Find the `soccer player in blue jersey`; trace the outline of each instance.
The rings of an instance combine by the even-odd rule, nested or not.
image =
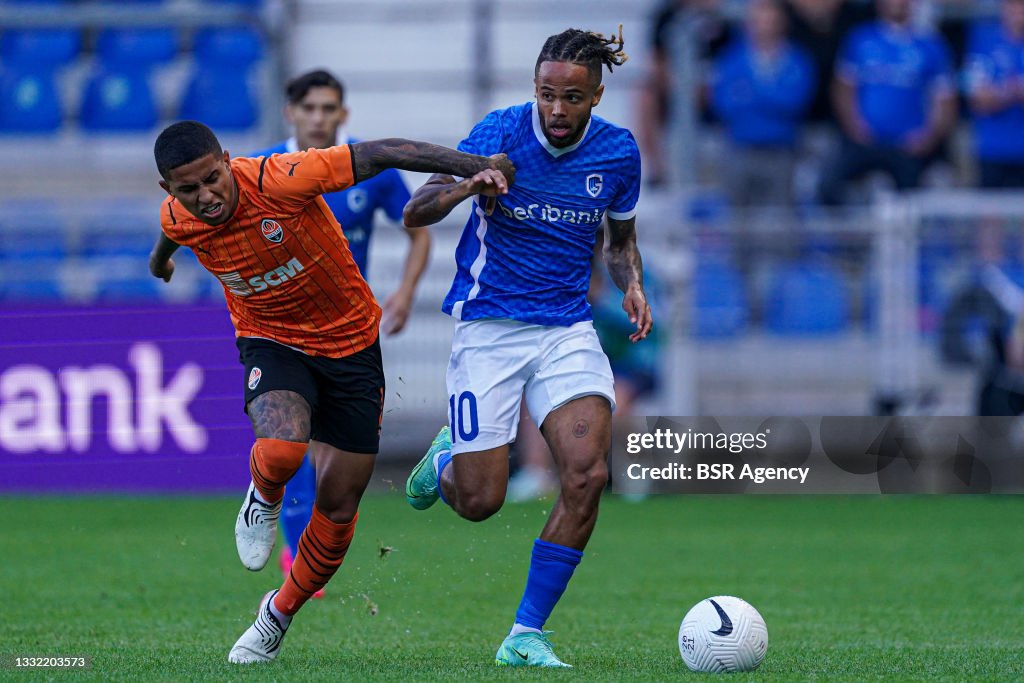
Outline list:
[[[457,320],[447,374],[449,422],[407,480],[406,497],[415,509],[429,508],[439,497],[465,519],[481,522],[499,510],[507,494],[509,445],[515,438],[522,395],[554,458],[560,479],[560,494],[539,538],[534,542],[525,591],[510,632],[495,656],[498,665],[568,667],[554,653],[543,627],[581,559],[596,522],[599,499],[605,487],[614,396],[612,372],[594,329],[587,296],[596,234],[605,226],[604,259],[613,281],[624,294],[622,307],[635,329],[629,339],[642,341],[652,329],[651,311],[644,294],[642,264],[636,242],[635,211],[640,185],[640,156],[631,132],[590,114],[603,95],[602,68],[623,64],[621,26],[618,38],[574,29],[547,38],[535,66],[535,102],[492,112],[475,127],[458,149],[481,154],[506,153],[517,169],[514,185],[504,187],[499,173],[484,172],[465,179],[437,174],[415,193],[405,210],[405,225],[428,225],[443,219],[458,203],[471,198],[472,210],[456,252],[457,272],[442,309]]]
[[[344,103],[344,86],[335,76],[325,70],[315,70],[298,76],[287,83],[285,91],[287,102],[285,114],[294,129],[294,136],[275,146],[249,156],[261,156],[341,145],[356,141],[347,135],[344,127],[350,113]],[[323,195],[329,207],[341,226],[356,264],[364,277],[368,276],[369,242],[374,230],[376,213],[381,209],[392,221],[401,222],[403,208],[411,196],[397,169],[386,170],[343,191]],[[427,264],[431,243],[429,228],[406,228],[409,246],[399,288],[384,301],[382,328],[386,334],[396,334],[404,328],[412,307],[416,288]],[[280,556],[280,567],[287,578],[302,533],[309,521],[315,496],[315,476],[313,464],[307,458],[288,486],[281,517],[281,529],[287,543]],[[323,597],[322,589],[314,597]]]

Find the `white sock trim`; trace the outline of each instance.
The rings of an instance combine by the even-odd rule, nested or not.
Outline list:
[[[279,611],[274,602],[275,595],[268,602],[268,607],[271,613],[279,622],[283,628],[287,629],[290,624],[293,615],[286,615]]]
[[[526,626],[525,626],[517,622],[512,625],[509,635],[511,636],[515,636],[520,634],[529,632],[538,633],[542,633],[542,630]]]
[[[253,489],[256,500],[265,505],[270,506],[271,504],[261,494],[258,488],[257,489],[254,485]]]

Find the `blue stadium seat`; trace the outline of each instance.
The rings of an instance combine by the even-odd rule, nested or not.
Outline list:
[[[152,28],[150,29],[106,29],[99,34],[96,46],[97,56],[105,66],[118,69],[145,69],[154,65],[166,63],[174,59],[178,51],[178,36],[175,30],[170,28]]]
[[[769,287],[765,309],[765,323],[768,330],[776,334],[789,336],[834,334],[842,331],[848,327],[850,309],[849,296],[841,273],[827,265],[803,262],[781,268],[775,275]]]
[[[0,263],[23,263],[52,260],[58,261],[69,257],[69,251],[63,231],[11,229],[0,227]]]
[[[129,303],[159,300],[161,292],[158,287],[162,282],[147,274],[139,273],[137,276],[102,279],[97,289],[96,296],[98,301],[110,303]]]
[[[35,70],[49,69],[68,64],[80,55],[82,44],[82,34],[76,29],[12,29],[4,32],[0,40],[0,55],[7,66],[29,67]]]
[[[59,274],[59,261],[47,261],[38,262],[38,267],[9,269],[5,268],[3,273],[0,273],[0,299],[6,303],[14,302],[37,303],[55,303],[63,299],[63,291],[60,285]]]
[[[246,77],[234,70],[207,68],[198,65],[186,89],[180,112],[180,118],[200,121],[214,129],[240,130],[249,128],[257,123],[259,116],[256,102]]]
[[[80,117],[81,126],[88,131],[114,132],[145,131],[154,127],[158,119],[154,95],[149,85],[146,73],[132,70],[114,70],[102,69],[88,81],[83,99]]]
[[[700,339],[717,339],[735,336],[742,332],[748,321],[749,316],[744,281],[739,271],[725,261],[708,259],[700,262],[695,271],[695,299],[696,303],[694,333]]]
[[[97,225],[95,230],[87,226],[83,232],[79,251],[80,255],[87,258],[96,257],[125,257],[138,259],[145,261],[151,251],[156,239],[156,234],[151,229],[147,230],[131,231],[119,230],[115,231],[103,230]]]
[[[253,8],[258,8],[262,6],[264,0],[208,0],[213,4],[238,5]]]
[[[27,71],[15,69],[3,69],[0,73],[0,132],[9,133],[47,133],[55,131],[61,126],[63,118],[62,108],[53,74],[48,71]]]
[[[204,28],[196,34],[193,46],[193,50],[197,61],[204,67],[241,69],[247,67],[260,60],[264,53],[264,42],[260,32],[248,27]]]

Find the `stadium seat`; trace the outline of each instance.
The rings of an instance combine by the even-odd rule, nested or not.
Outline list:
[[[68,258],[69,251],[63,231],[40,230],[9,229],[4,226],[0,227],[0,263],[27,263],[45,260],[58,260]]]
[[[81,51],[83,37],[78,29],[16,29],[5,31],[0,39],[0,55],[5,65],[11,66],[26,67],[36,70],[50,69],[67,64],[77,58]]]
[[[258,121],[258,111],[256,101],[246,78],[235,70],[206,68],[198,66],[186,89],[180,112],[180,118],[200,121],[215,129],[243,130],[252,126]]]
[[[64,295],[61,284],[61,268],[63,261],[50,255],[39,255],[32,259],[20,261],[6,261],[0,269],[0,300],[6,302],[19,302],[32,303],[60,301]]]
[[[154,127],[158,119],[154,97],[145,72],[130,70],[116,70],[102,69],[87,82],[80,115],[80,121],[83,128],[89,131],[115,132],[144,131]]]
[[[79,251],[80,255],[87,258],[96,257],[125,257],[146,260],[155,242],[155,236],[151,229],[143,228],[137,231],[115,230],[102,230],[99,225],[94,228],[86,227],[83,232]]]
[[[117,69],[145,69],[158,64],[163,64],[173,60],[178,51],[178,36],[175,30],[170,28],[155,28],[153,29],[106,29],[99,34],[96,46],[97,56],[106,67]]]
[[[48,71],[26,71],[15,69],[5,69],[0,72],[0,102],[4,102],[0,109],[0,132],[9,133],[47,133],[55,131],[61,126],[63,118],[62,109],[56,84],[52,73]]]
[[[246,27],[229,27],[227,28],[209,28],[200,30],[195,37],[193,48],[196,59],[204,68],[228,68],[241,69],[249,66],[260,60],[264,53],[263,37],[256,30]]]
[[[849,323],[849,296],[841,273],[827,265],[803,262],[781,268],[775,275],[768,289],[768,296],[764,306],[766,328],[772,333],[789,336],[834,334],[845,330]]]
[[[254,8],[258,8],[262,6],[264,0],[209,0],[210,4],[232,5],[236,5]]]
[[[97,301],[108,303],[120,303],[154,301],[159,300],[161,291],[157,288],[163,282],[146,274],[140,273],[136,276],[128,277],[106,278],[101,280],[96,292]]]
[[[745,328],[749,316],[744,281],[739,271],[723,260],[704,260],[697,266],[695,274],[695,297],[696,303],[694,331],[696,337],[704,339],[718,339],[736,336]]]

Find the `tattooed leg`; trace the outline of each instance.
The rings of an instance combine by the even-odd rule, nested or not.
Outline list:
[[[550,449],[559,472],[561,491],[540,538],[544,541],[581,550],[586,546],[596,522],[599,500],[608,480],[607,459],[611,442],[611,408],[607,399],[601,396],[591,395],[574,400],[550,412],[545,419],[541,430]]]
[[[311,408],[303,397],[293,391],[275,390],[259,395],[248,404],[247,410],[256,438],[267,438],[298,442],[308,442],[311,434]]]

